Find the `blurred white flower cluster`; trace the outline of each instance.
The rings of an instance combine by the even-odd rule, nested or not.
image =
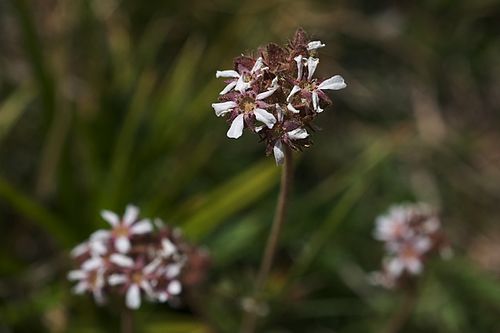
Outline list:
[[[73,290],[76,294],[91,293],[98,304],[105,302],[107,295],[112,294],[125,295],[125,303],[128,308],[135,309],[140,307],[144,295],[149,301],[166,302],[177,296],[182,292],[185,276],[190,276],[188,284],[199,280],[208,264],[208,257],[205,252],[190,245],[183,240],[179,229],[174,229],[163,224],[162,220],[156,219],[153,224],[149,219],[139,219],[139,211],[137,207],[129,204],[122,218],[110,211],[102,211],[101,215],[111,226],[111,230],[99,230],[93,233],[88,240],[77,246],[72,250],[71,254],[77,264],[78,268],[69,272],[68,279],[77,282]]]
[[[371,279],[374,284],[381,285],[387,288],[393,288],[401,284],[410,277],[420,274],[423,270],[426,259],[432,254],[438,252],[444,255],[450,251],[446,244],[444,235],[441,229],[441,223],[435,211],[429,206],[422,203],[416,204],[405,204],[392,206],[386,214],[378,217],[376,220],[376,227],[374,233],[374,238],[385,243],[386,254],[383,260],[382,270],[371,274]]]

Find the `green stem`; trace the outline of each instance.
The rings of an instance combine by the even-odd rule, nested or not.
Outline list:
[[[246,309],[244,315],[241,328],[241,333],[254,333],[257,322],[257,308],[260,302],[262,290],[264,289],[276,252],[279,238],[285,220],[289,194],[292,182],[293,166],[293,159],[291,149],[285,145],[284,153],[285,155],[281,179],[280,191],[274,218],[271,230],[269,234],[265,250],[262,259],[254,290],[253,302],[255,302],[255,306],[250,309]]]

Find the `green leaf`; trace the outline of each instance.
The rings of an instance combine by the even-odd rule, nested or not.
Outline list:
[[[244,172],[237,175],[199,200],[196,198],[186,203],[179,211],[178,216],[189,215],[186,220],[183,226],[185,233],[194,240],[199,240],[211,232],[227,218],[244,208],[249,206],[275,186],[278,180],[278,174],[281,169],[268,160],[266,160],[251,167]],[[195,212],[194,214],[188,214],[191,212]]]

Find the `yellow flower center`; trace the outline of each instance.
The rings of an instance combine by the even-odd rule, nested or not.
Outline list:
[[[253,111],[256,107],[255,101],[253,99],[249,98],[244,98],[240,104],[240,108],[246,113],[249,113]]]
[[[143,275],[139,272],[135,272],[134,274],[133,272],[132,278],[133,279],[131,279],[133,283],[140,284],[140,283],[143,279]]]
[[[122,224],[121,224],[117,226],[113,231],[115,235],[115,237],[127,237],[129,234],[129,228],[126,226]]]

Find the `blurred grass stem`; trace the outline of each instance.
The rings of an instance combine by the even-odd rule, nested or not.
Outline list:
[[[271,230],[269,235],[254,289],[255,308],[245,311],[242,322],[241,333],[252,333],[255,331],[258,309],[260,302],[262,290],[264,289],[276,252],[280,234],[286,217],[286,213],[289,195],[292,182],[293,168],[293,156],[290,147],[284,145],[284,151],[285,155],[281,178],[280,190],[274,218]]]

